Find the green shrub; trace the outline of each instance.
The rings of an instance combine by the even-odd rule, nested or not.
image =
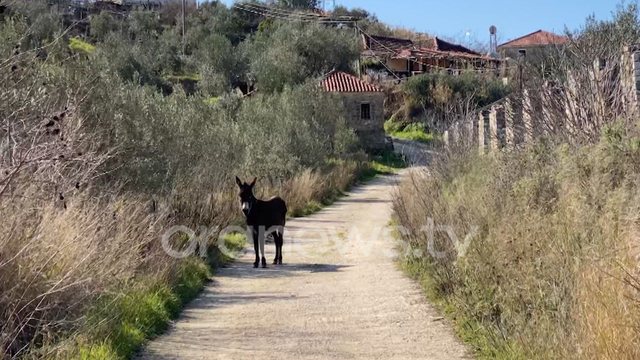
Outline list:
[[[410,123],[406,125],[401,125],[389,119],[385,124],[385,129],[386,133],[396,138],[408,140],[416,141],[424,143],[430,143],[437,139],[434,134],[426,132],[426,126],[422,123]]]
[[[166,329],[170,320],[177,317],[181,308],[198,294],[211,274],[207,264],[200,259],[190,258],[180,264],[170,285],[153,280],[149,285],[143,281],[135,287],[121,290],[121,295],[114,298],[105,297],[91,310],[84,334],[88,342],[79,347],[79,358],[84,359],[122,359],[131,357],[139,348],[146,339],[156,336]],[[93,343],[96,339],[101,342]]]
[[[458,76],[451,75],[443,72],[425,74],[409,78],[402,88],[405,96],[404,113],[404,121],[414,121],[418,119],[428,119],[429,129],[438,128],[446,125],[447,118],[451,117],[452,105],[459,104],[468,104],[474,108],[483,107],[503,98],[510,92],[510,88],[502,83],[502,81],[491,74],[479,74],[472,72],[465,72]]]
[[[406,124],[396,121],[392,116],[392,118],[384,122],[384,129],[387,134],[393,134],[393,133],[402,131],[406,125]]]
[[[88,54],[92,54],[95,52],[96,48],[95,46],[77,37],[74,37],[69,40],[69,45],[70,49],[76,52],[81,53]]]
[[[234,176],[260,176],[260,189],[269,195],[281,193],[295,210],[311,202],[326,203],[354,182],[361,164],[354,134],[344,123],[340,99],[319,90],[316,79],[302,79],[302,84],[283,87],[281,92],[244,97],[228,92],[233,81],[221,82],[216,102],[206,101],[212,96],[204,91],[190,97],[164,80],[169,74],[192,74],[199,70],[191,61],[197,49],[191,48],[184,55],[176,29],[162,25],[154,14],[132,14],[116,32],[108,29],[96,36],[95,52],[89,56],[69,56],[69,44],[53,30],[44,34],[51,24],[61,34],[58,13],[46,18],[40,30],[35,22],[41,11],[50,11],[44,0],[13,3],[27,9],[36,3],[44,6],[29,14],[13,14],[0,20],[0,57],[8,70],[0,73],[0,117],[11,127],[10,140],[0,137],[0,174],[9,174],[0,187],[0,253],[9,260],[0,263],[0,351],[8,357],[59,358],[122,358],[131,355],[146,339],[160,333],[185,302],[196,295],[208,277],[208,263],[199,259],[178,260],[167,256],[158,241],[166,229],[178,223],[195,229],[202,226],[223,228],[239,220]],[[89,48],[78,39],[71,41],[78,50]],[[206,50],[201,58],[215,66],[215,61]],[[23,164],[6,154],[29,156]],[[208,260],[214,263],[228,260],[214,255]],[[215,255],[216,248],[209,243],[208,254]],[[233,17],[225,26],[233,33]],[[31,50],[46,44],[46,52]],[[245,76],[236,68],[233,78]],[[231,244],[236,250],[240,243],[235,238]],[[216,67],[212,75],[225,74]],[[309,190],[305,179],[314,180]],[[187,241],[184,236],[171,242]]]

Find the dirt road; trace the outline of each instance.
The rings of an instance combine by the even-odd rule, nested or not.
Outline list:
[[[289,221],[285,232],[284,265],[265,269],[252,269],[253,251],[249,248],[241,259],[227,268],[221,269],[201,296],[191,304],[167,333],[149,344],[140,358],[147,359],[374,359],[449,359],[470,358],[469,352],[454,336],[448,325],[426,301],[418,286],[400,272],[394,262],[394,241],[387,228],[391,213],[391,195],[398,176],[380,178],[355,190],[342,200],[312,216]],[[275,254],[274,244],[267,244],[267,254]],[[404,146],[414,157],[416,149],[408,147]]]

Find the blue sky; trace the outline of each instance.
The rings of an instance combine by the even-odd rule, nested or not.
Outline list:
[[[540,29],[562,33],[566,24],[571,30],[582,26],[587,16],[594,14],[599,19],[608,19],[619,4],[619,0],[446,0],[335,0],[337,5],[363,8],[377,15],[380,20],[392,25],[401,26],[456,40],[461,43],[488,42],[488,29],[490,25],[496,25],[498,29],[498,39],[500,43]],[[232,4],[234,0],[223,0],[228,4]],[[327,0],[328,7],[334,0]]]

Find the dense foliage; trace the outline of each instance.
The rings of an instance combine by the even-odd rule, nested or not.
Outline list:
[[[355,179],[364,159],[356,147],[355,135],[345,125],[341,100],[319,89],[317,76],[332,68],[347,68],[356,55],[353,32],[307,24],[271,23],[266,31],[254,34],[263,18],[229,9],[218,2],[204,4],[189,14],[186,40],[183,45],[178,14],[134,12],[125,18],[106,12],[92,16],[87,29],[70,26],[67,18],[43,1],[16,2],[0,1],[7,6],[0,21],[0,211],[0,340],[1,354],[51,358],[122,358],[131,355],[147,336],[159,333],[184,302],[193,297],[208,275],[205,259],[177,259],[167,256],[159,241],[164,231],[172,225],[223,227],[238,220],[233,177],[259,176],[259,196],[282,195],[293,214],[344,191]],[[217,239],[207,238],[212,254]],[[180,245],[185,239],[171,238],[172,244]],[[264,59],[261,49],[277,58]],[[259,90],[246,97],[240,90]],[[288,71],[287,64],[299,66]]]
[[[510,88],[492,74],[480,74],[473,72],[466,72],[458,76],[452,76],[446,73],[435,73],[425,74],[409,78],[403,87],[404,103],[400,110],[395,117],[396,122],[422,121],[430,131],[446,129],[457,115],[463,117],[470,112],[504,98],[510,92]]]
[[[259,33],[247,44],[246,53],[249,60],[250,73],[254,76],[260,89],[268,91],[279,91],[287,84],[299,84],[309,77],[318,77],[334,69],[339,70],[349,70],[358,58],[360,49],[353,32],[346,30],[328,29],[321,25],[309,25],[292,23],[273,26],[264,31]]]

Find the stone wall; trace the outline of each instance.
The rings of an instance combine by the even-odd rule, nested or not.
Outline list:
[[[570,84],[563,90],[556,87],[544,87],[538,91],[525,90],[481,109],[462,122],[454,123],[443,135],[445,146],[456,146],[477,147],[480,153],[515,148],[523,144],[529,143],[539,136],[564,130],[577,133],[585,130],[588,124],[581,125],[571,117],[577,116],[571,113],[583,111],[579,105],[564,101],[558,101],[558,99],[575,99],[579,94],[572,93],[567,96],[560,96],[562,91],[577,92]],[[624,105],[623,113],[629,116],[640,116],[640,44],[623,48],[619,80],[622,86],[622,92],[617,100],[621,101]],[[566,113],[566,117],[554,115]],[[589,118],[584,114],[579,114],[584,118]],[[601,107],[605,108],[604,101]],[[598,94],[594,89],[593,93]]]
[[[384,92],[371,92],[369,93],[339,93],[343,99],[346,113],[346,119],[349,126],[354,129],[359,138],[361,145],[369,152],[376,152],[386,149],[384,126]],[[368,120],[361,119],[361,104],[370,103],[371,118]]]
[[[468,120],[454,124],[443,134],[445,146],[454,146],[477,147],[481,154],[491,151],[497,151],[504,148],[514,148],[521,144],[529,142],[542,130],[537,126],[538,117],[534,114],[538,111],[531,105],[532,100],[525,91],[521,96],[506,98],[478,111]]]

